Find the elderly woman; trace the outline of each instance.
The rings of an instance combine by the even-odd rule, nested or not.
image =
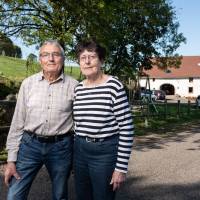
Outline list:
[[[133,140],[133,124],[132,117],[124,88],[121,82],[116,78],[112,76],[104,74],[102,70],[102,65],[104,61],[106,52],[105,49],[95,42],[91,40],[78,45],[77,50],[77,55],[81,71],[86,78],[86,79],[79,83],[75,90],[75,98],[73,107],[75,128],[74,159],[75,184],[77,200],[114,200],[116,191],[125,180],[128,166],[128,161],[130,156]]]

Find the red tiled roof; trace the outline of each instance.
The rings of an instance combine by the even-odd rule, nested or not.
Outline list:
[[[158,69],[156,66],[154,67],[150,70],[147,70],[144,72],[150,76],[150,78],[184,78],[193,77],[195,78],[200,77],[200,56],[183,56],[180,67],[175,69],[176,68],[170,68],[168,69],[172,72],[168,73],[165,71]]]

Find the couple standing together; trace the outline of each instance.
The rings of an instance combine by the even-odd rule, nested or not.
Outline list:
[[[68,200],[67,184],[73,162],[76,198],[78,200],[114,200],[116,191],[125,180],[133,141],[133,124],[132,117],[124,88],[120,81],[116,78],[103,73],[102,68],[106,53],[104,48],[94,41],[90,40],[79,44],[76,49],[77,56],[82,74],[87,78],[79,83],[71,77],[64,74],[64,50],[58,42],[49,40],[43,43],[39,51],[39,60],[41,65],[42,71],[25,79],[20,88],[13,118],[7,140],[8,159],[5,171],[5,183],[9,186],[7,200],[23,200],[27,199],[29,190],[34,179],[41,167],[45,165],[49,174],[52,184],[52,194],[53,200]]]

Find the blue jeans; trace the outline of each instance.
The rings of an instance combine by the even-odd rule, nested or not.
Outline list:
[[[79,136],[75,136],[74,147],[74,174],[75,180],[76,200],[115,200],[115,193],[112,189],[112,185],[110,185],[111,178],[114,171],[117,158],[118,140],[118,136],[114,136],[109,138],[104,141],[100,142],[87,142],[85,138]]]
[[[45,165],[47,169],[51,179],[52,183],[52,192],[53,200],[68,200],[68,193],[67,188],[68,178],[70,174],[72,162],[73,138],[72,136],[65,137],[60,141],[52,143],[41,143],[36,139],[29,135],[24,132],[21,142],[18,154],[16,165],[17,172],[20,174],[21,178],[20,180],[16,180],[13,176],[10,182],[7,199],[10,200],[26,200],[32,183],[35,177],[42,166]]]

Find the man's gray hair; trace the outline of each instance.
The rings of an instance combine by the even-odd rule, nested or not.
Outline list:
[[[65,53],[63,48],[57,40],[45,40],[47,41],[43,42],[41,46],[40,45],[39,54],[41,52],[41,48],[46,45],[51,44],[57,46],[59,48],[60,48],[62,56],[63,56],[63,59],[65,57]]]

